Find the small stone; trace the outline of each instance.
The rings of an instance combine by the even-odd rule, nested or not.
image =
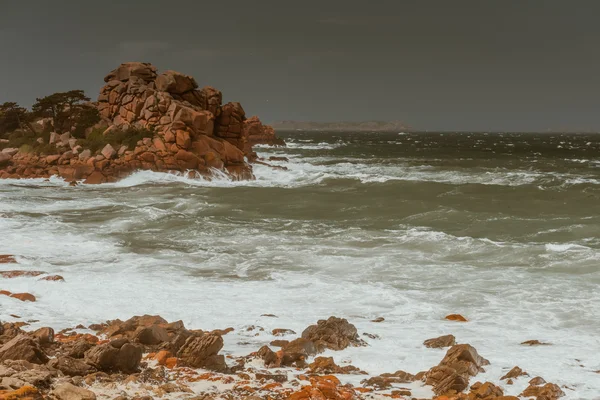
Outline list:
[[[450,314],[445,317],[446,320],[461,322],[468,322],[468,320],[463,316],[459,314]]]

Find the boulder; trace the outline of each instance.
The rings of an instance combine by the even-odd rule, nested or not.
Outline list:
[[[18,153],[19,149],[17,148],[4,148],[2,151],[2,153],[7,154],[11,156],[13,156]]]
[[[540,386],[531,385],[522,392],[519,396],[526,397],[534,397],[539,400],[556,400],[566,395],[565,394],[558,385],[551,383],[544,384],[546,385]]]
[[[156,89],[161,91],[179,95],[190,91],[196,89],[198,85],[193,77],[175,71],[169,70],[159,75],[156,79]]]
[[[334,361],[332,357],[316,357],[312,363],[308,367],[311,373],[316,374],[324,375],[333,374],[366,374],[366,372],[362,371],[358,368],[350,365],[343,367],[338,366]]]
[[[54,335],[55,333],[53,329],[49,327],[42,327],[44,328],[40,328],[32,333],[32,336],[38,340],[38,341],[41,345],[45,345],[50,344],[54,342]]]
[[[517,377],[524,376],[529,376],[529,374],[523,371],[520,367],[516,366],[515,366],[506,374],[500,378],[501,380],[519,378]]]
[[[56,386],[52,393],[54,397],[58,400],[96,400],[96,395],[92,391],[79,387],[67,382],[60,384]]]
[[[316,325],[309,326],[302,334],[302,338],[312,341],[317,345],[317,348],[322,347],[334,350],[342,350],[349,346],[360,346],[365,344],[359,338],[357,330],[355,326],[351,324],[345,319],[338,318],[333,316],[328,319],[318,321]]]
[[[115,347],[110,343],[106,343],[92,348],[85,353],[85,362],[102,371],[118,371],[126,373],[134,373],[138,368],[142,358],[142,349],[138,346],[128,343],[123,344],[120,348]]]
[[[429,348],[441,348],[448,347],[452,346],[456,344],[454,335],[444,335],[446,336],[442,336],[435,338],[429,339],[424,341],[424,345]]]
[[[464,391],[468,386],[470,377],[474,376],[483,371],[482,366],[489,364],[489,361],[480,356],[474,348],[466,343],[460,345],[456,345],[450,348],[438,366],[432,368],[426,374],[426,384],[433,386],[433,390],[437,395],[454,391],[458,393]]]
[[[112,81],[120,81],[124,82],[128,80],[133,76],[141,79],[146,82],[150,82],[156,79],[157,74],[156,73],[157,69],[149,63],[131,62],[122,64],[114,70],[109,73],[103,80],[108,83]],[[114,83],[110,83],[111,85],[115,85]]]
[[[295,365],[299,367],[305,366],[307,358],[317,354],[318,352],[313,341],[303,338],[299,338],[290,342],[281,349],[281,365],[286,366],[290,366]]]
[[[156,345],[165,342],[169,342],[170,338],[166,329],[157,325],[153,325],[149,327],[141,327],[136,331],[134,340],[142,344],[147,345]]]
[[[115,157],[117,154],[116,150],[109,144],[105,144],[107,145],[102,149],[101,154],[108,160],[109,160]]]
[[[39,344],[33,339],[27,335],[21,334],[4,344],[0,349],[0,361],[11,360],[24,360],[36,364],[45,364],[49,359],[39,346]]]
[[[12,160],[12,156],[10,154],[6,153],[0,153],[0,167],[8,165],[11,161]]]
[[[94,368],[82,360],[74,358],[67,356],[59,356],[49,361],[48,366],[55,369],[60,371],[64,374],[70,376],[85,376],[91,373],[95,372],[95,368]]]
[[[177,355],[182,364],[195,368],[203,368],[221,372],[226,371],[227,367],[223,356],[217,354],[223,348],[223,338],[219,335],[208,335],[188,337],[185,343],[178,352]]]

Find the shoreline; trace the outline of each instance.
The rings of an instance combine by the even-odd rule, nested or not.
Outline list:
[[[453,374],[446,368],[456,363],[447,362],[442,365],[428,365],[426,371],[417,371],[406,365],[407,374],[400,374],[390,370],[385,372],[401,376],[389,376],[367,370],[365,376],[352,368],[352,355],[370,351],[368,345],[377,341],[376,336],[363,330],[365,326],[377,327],[388,322],[384,319],[363,319],[358,330],[353,323],[361,322],[358,316],[346,320],[334,318],[327,328],[317,329],[318,334],[311,336],[306,327],[291,333],[285,323],[277,324],[280,319],[273,315],[261,314],[259,318],[267,328],[242,326],[223,327],[219,330],[203,331],[186,329],[181,321],[169,322],[157,316],[133,319],[123,322],[119,321],[106,325],[79,326],[75,329],[68,329],[58,332],[53,342],[40,343],[43,352],[55,359],[67,351],[74,341],[88,340],[94,342],[97,347],[126,337],[133,346],[142,346],[140,362],[147,362],[148,366],[142,368],[141,372],[131,372],[115,380],[102,375],[87,379],[92,385],[87,384],[86,378],[76,379],[74,383],[83,385],[84,390],[92,390],[100,398],[116,398],[115,390],[128,392],[128,398],[134,398],[132,393],[143,391],[148,395],[169,398],[200,398],[198,392],[205,391],[207,387],[215,386],[219,396],[231,395],[235,398],[245,399],[253,395],[259,398],[294,399],[323,398],[310,391],[323,385],[330,385],[336,396],[324,398],[398,398],[438,398],[475,399],[480,398],[509,400],[517,397],[468,397],[440,392],[434,397],[431,390]],[[206,358],[193,360],[193,365],[209,367],[195,371],[189,369],[190,358],[179,367],[164,369],[172,376],[161,382],[140,387],[135,379],[155,372],[157,361],[150,354],[166,349],[175,357],[185,358],[185,354],[170,348],[179,334],[201,338],[212,337],[218,342],[208,356],[212,361],[206,365]],[[464,386],[465,377],[468,381],[466,393],[491,390],[497,394],[496,384],[508,389],[507,393],[513,394],[515,389],[529,386],[527,382],[535,376],[513,378],[515,384],[507,386],[507,380],[500,379],[508,370],[496,375],[490,384],[486,384],[484,389],[476,385],[473,390],[469,388],[479,381],[480,368],[488,369],[483,358],[486,354],[486,348],[479,348],[481,355],[473,348],[465,344],[451,347],[452,341],[448,338],[437,340],[448,346],[431,350],[424,344],[417,348],[406,350],[426,354],[434,351],[439,363],[452,352],[466,354],[463,358],[477,360],[474,368],[471,361],[467,367],[474,375],[459,374],[451,380]],[[25,277],[22,272],[4,273],[0,280],[5,282],[12,279],[43,279],[50,274],[33,274],[29,270]],[[246,337],[251,350],[244,354],[232,350],[230,338]],[[179,387],[184,392],[172,392],[170,397],[160,391],[162,385],[179,384],[182,379],[187,382],[186,387]],[[38,389],[45,393],[53,390],[65,380],[53,376],[50,385],[47,381]],[[300,347],[277,348],[272,338],[300,342]],[[3,271],[21,271],[10,267],[15,267],[15,258],[3,257]],[[534,386],[531,390],[548,390],[569,392],[568,388],[558,388],[552,384]],[[4,323],[4,332],[14,332],[14,323]],[[468,324],[473,322],[462,322],[458,320],[439,322],[443,324]],[[16,308],[25,303],[15,298],[11,300]],[[55,285],[66,284],[58,279],[48,283]],[[163,353],[159,358],[165,364],[169,358]],[[443,379],[435,380],[436,374],[446,374]],[[153,339],[139,339],[148,333]],[[248,387],[241,391],[239,382]],[[272,330],[269,326],[278,326],[279,331]],[[97,377],[101,377],[100,381],[107,379],[111,382],[98,382]],[[336,379],[326,377],[335,372]],[[187,387],[196,392],[186,394]],[[347,369],[356,374],[346,375]],[[205,355],[201,347],[195,349]],[[225,360],[227,370],[223,370],[223,364]],[[240,370],[235,366],[245,364]],[[217,370],[216,376],[209,370]],[[307,385],[312,389],[301,389]],[[6,336],[1,343],[6,344]],[[312,344],[307,345],[307,337]],[[215,347],[220,347],[213,355]],[[41,320],[36,326],[45,323]],[[36,300],[43,302],[43,297]],[[320,364],[324,369],[317,369]],[[456,366],[455,371],[462,370]],[[423,337],[423,341],[431,338]],[[343,386],[350,383],[351,387]],[[381,388],[382,383],[387,389]],[[457,342],[462,343],[458,337]]]

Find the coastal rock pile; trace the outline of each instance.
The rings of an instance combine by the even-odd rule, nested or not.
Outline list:
[[[208,331],[187,329],[182,321],[169,322],[159,315],[141,315],[124,320],[113,320],[87,326],[80,325],[56,332],[49,326],[26,332],[27,322],[0,323],[0,399],[101,399],[138,400],[156,398],[202,400],[224,399],[231,400],[252,400],[259,399],[288,400],[419,399],[448,400],[520,400],[516,396],[505,395],[505,389],[518,394],[515,383],[530,375],[517,366],[509,368],[494,382],[471,382],[490,362],[479,355],[476,349],[468,344],[456,344],[455,336],[449,335],[424,341],[423,351],[441,351],[433,348],[450,347],[437,366],[414,374],[400,370],[375,376],[354,366],[346,359],[338,365],[331,355],[353,347],[367,346],[354,325],[345,319],[332,316],[307,327],[298,338],[292,339],[293,330],[280,328],[268,330],[258,326],[240,327],[238,335],[252,337],[255,344],[262,334],[268,337],[264,342],[284,335],[293,340],[277,340],[278,352],[265,345],[247,356],[236,356],[225,350],[224,336],[238,329],[231,328]],[[520,396],[537,400],[558,400],[569,387],[547,382],[539,376],[528,381],[529,386],[519,385]],[[45,273],[41,271],[0,270],[0,279],[40,279]],[[9,255],[0,255],[1,263],[14,264],[18,259]],[[426,391],[426,395],[413,396],[415,390]],[[362,380],[355,375],[367,375]],[[326,351],[327,357],[317,356]],[[45,284],[64,284],[59,281]],[[355,382],[343,384],[342,380]]]
[[[149,133],[134,145],[115,147],[108,143],[96,153],[85,148],[68,132],[52,132],[48,144],[53,144],[62,149],[60,153],[43,156],[14,149],[4,149],[0,154],[0,178],[45,177],[57,175],[69,180],[84,180],[88,183],[103,183],[117,180],[137,170],[150,170],[164,172],[190,172],[209,177],[212,170],[219,170],[235,179],[253,179],[251,164],[257,158],[252,149],[254,143],[285,144],[275,137],[272,127],[263,125],[257,117],[247,118],[243,107],[238,103],[223,104],[221,91],[208,86],[201,89],[193,77],[174,71],[159,73],[152,64],[134,62],[122,64],[104,78],[105,86],[101,89],[97,103],[92,104],[97,108],[102,121],[94,127],[104,129],[104,135],[117,131],[127,132],[132,129],[145,130]]]

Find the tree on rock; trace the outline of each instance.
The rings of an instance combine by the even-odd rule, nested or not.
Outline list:
[[[42,98],[37,98],[35,103],[32,107],[32,111],[36,117],[41,117],[52,118],[54,130],[60,132],[72,132],[76,136],[82,136],[86,129],[100,121],[100,117],[96,107],[89,103],[90,98],[86,96],[83,90],[70,90],[72,91],[56,93]]]
[[[1,135],[20,129],[27,119],[27,110],[14,102],[6,102],[0,105],[0,135]]]

